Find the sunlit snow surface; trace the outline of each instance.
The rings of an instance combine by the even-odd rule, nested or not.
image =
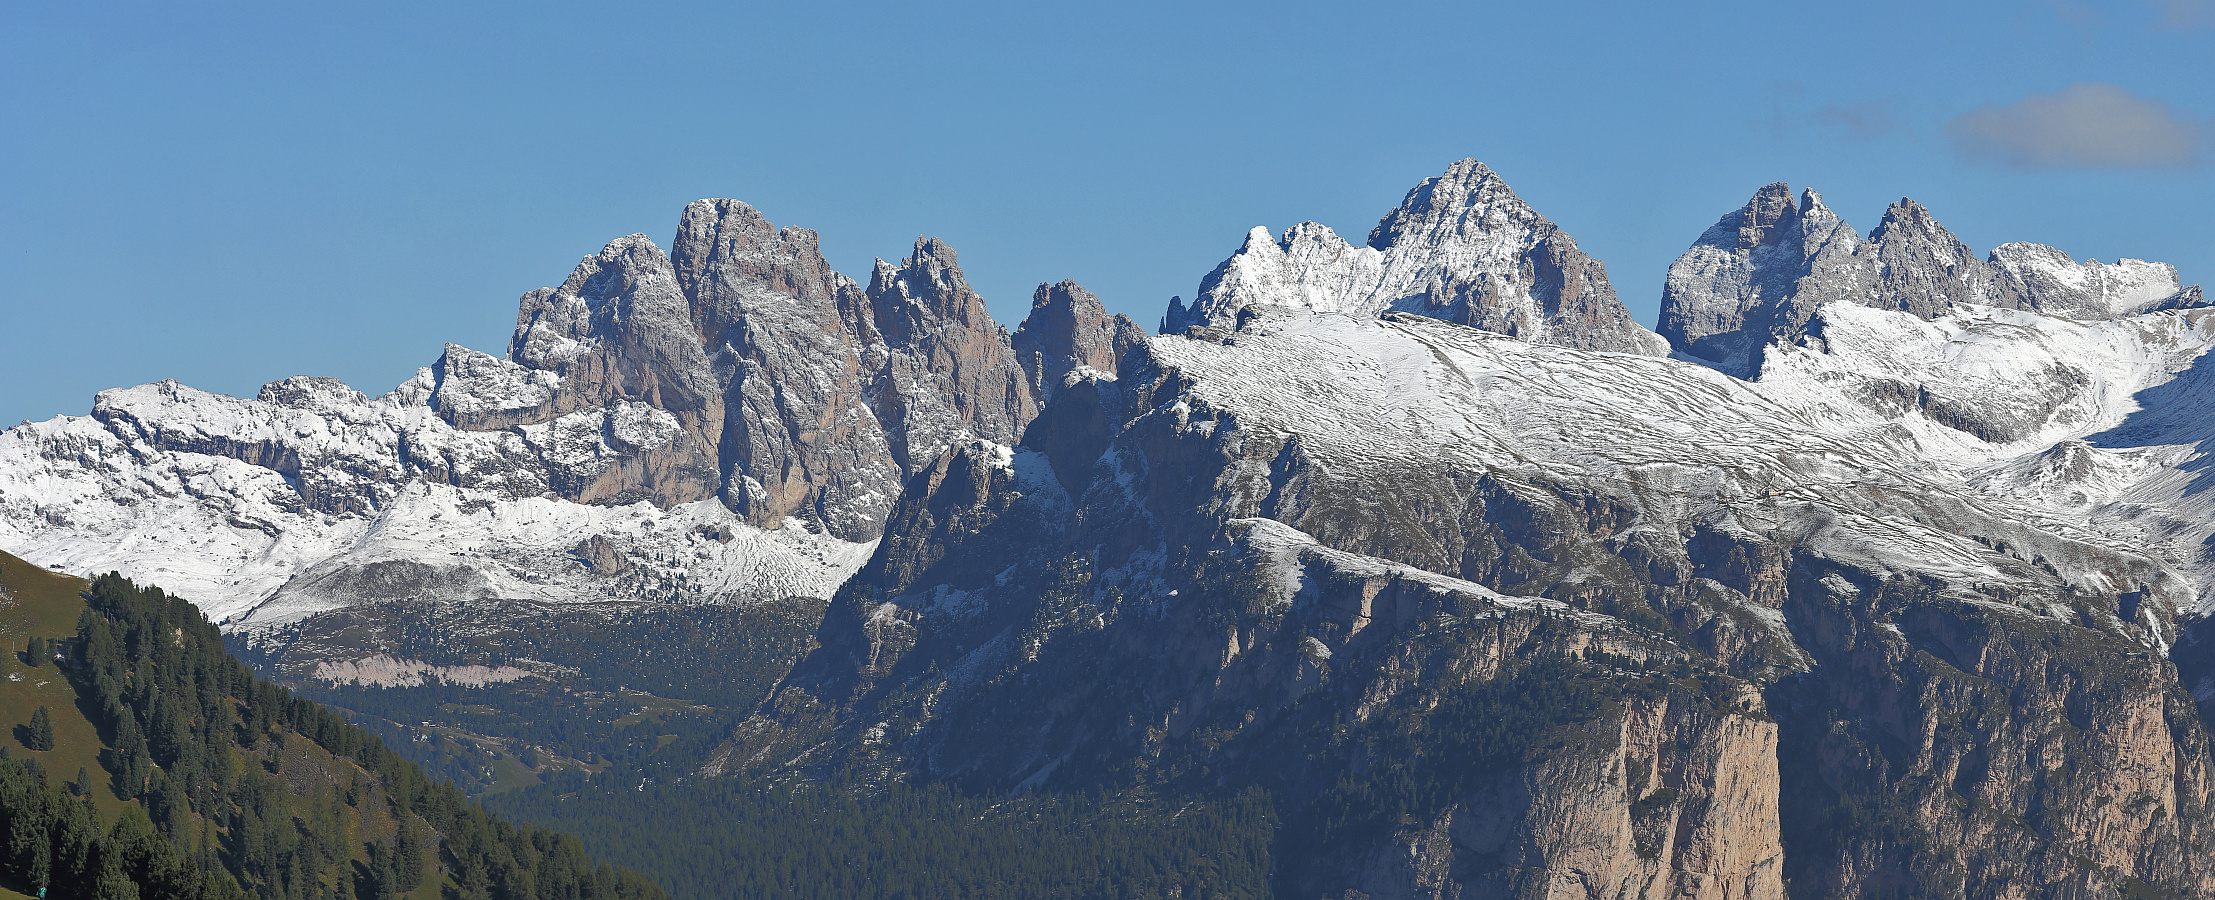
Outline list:
[[[2100,571],[2103,553],[2149,553],[2172,568],[2203,605],[2214,570],[2200,545],[2215,514],[2192,479],[2215,421],[2199,413],[2196,363],[2212,343],[2207,311],[2161,312],[2090,324],[1980,306],[1935,322],[1857,306],[1825,308],[1817,335],[1777,355],[1756,381],[1739,381],[1691,362],[1547,347],[1411,316],[1288,315],[1263,317],[1219,341],[1162,338],[1154,346],[1164,361],[1194,379],[1190,399],[1233,412],[1247,425],[1296,433],[1325,465],[1392,468],[1422,458],[1591,486],[1602,494],[1630,499],[1651,524],[1729,520],[1884,567],[1972,581],[2009,577],[1991,568],[1991,541],[2003,531],[2023,530],[2043,545],[2035,553],[2080,588],[2105,592],[2134,590]]]
[[[378,596],[376,580],[401,577],[406,595],[462,600],[489,597],[557,602],[633,599],[739,603],[796,595],[826,596],[863,562],[871,547],[811,533],[795,521],[775,531],[749,527],[712,499],[661,510],[646,502],[601,507],[556,499],[545,491],[546,468],[589,469],[599,458],[665,437],[667,413],[638,404],[618,404],[603,427],[568,416],[548,425],[495,433],[455,430],[430,410],[428,372],[382,398],[370,399],[326,379],[289,379],[266,388],[262,400],[240,400],[167,382],[101,393],[92,416],[66,416],[0,431],[0,548],[45,566],[82,575],[116,570],[190,598],[227,627],[260,627]],[[596,571],[575,551],[597,536],[623,559],[619,571]]]
[[[1418,317],[1303,313],[1263,316],[1217,341],[1156,337],[1155,355],[1193,378],[1189,399],[1299,437],[1325,466],[1399,468],[1423,460],[1575,482],[1633,501],[1649,525],[1727,522],[1881,565],[1972,580],[1997,576],[1986,540],[2001,526],[2042,534],[2039,557],[2088,590],[2123,591],[2085,553],[2150,553],[2178,575],[2182,604],[2208,611],[2215,568],[2203,543],[2215,532],[2208,468],[2211,310],[2161,311],[2088,322],[1975,306],[1933,322],[1861,306],[1830,306],[1798,345],[1772,352],[1756,380],[1742,382],[1688,361],[1547,347]],[[92,416],[67,416],[0,431],[0,549],[70,573],[120,572],[176,590],[234,628],[262,626],[371,598],[396,562],[411,595],[573,602],[622,599],[741,603],[794,594],[828,596],[873,549],[810,532],[796,522],[771,531],[746,526],[719,504],[593,506],[553,498],[545,485],[549,470],[576,472],[667,438],[666,413],[634,403],[510,431],[462,432],[431,411],[429,372],[376,399],[325,379],[287,379],[248,401],[163,383],[102,393]],[[594,571],[582,546],[596,536],[622,560],[614,571]]]

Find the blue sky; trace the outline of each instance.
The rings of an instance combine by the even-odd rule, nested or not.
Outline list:
[[[10,4],[0,71],[0,315],[0,423],[87,411],[96,390],[165,378],[237,395],[288,374],[333,374],[375,395],[433,361],[446,340],[499,352],[523,291],[561,281],[579,258],[632,231],[667,243],[684,202],[709,195],[743,198],[775,222],[815,228],[834,266],[864,281],[873,257],[898,258],[920,233],[948,240],[998,318],[1013,327],[1035,283],[1073,277],[1146,325],[1240,244],[1246,228],[1315,219],[1357,239],[1416,182],[1464,156],[1482,159],[1607,266],[1623,299],[1651,325],[1666,265],[1710,224],[1771,180],[1812,186],[1864,232],[1900,196],[1914,196],[1979,252],[2011,239],[2054,244],[2080,258],[2130,256],[2175,262],[2188,282],[2214,279],[2215,1],[1835,4],[1329,4],[776,4]]]

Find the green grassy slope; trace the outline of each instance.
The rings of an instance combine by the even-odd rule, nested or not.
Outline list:
[[[86,768],[98,784],[106,784],[111,774],[100,764],[102,742],[88,710],[81,708],[79,694],[57,663],[34,668],[27,664],[24,651],[31,636],[63,639],[75,635],[78,619],[86,607],[81,595],[88,585],[83,579],[48,571],[0,551],[0,727],[0,743],[20,758],[38,759],[55,780],[73,780],[80,767]],[[56,738],[55,750],[43,752],[30,751],[22,740],[24,728],[40,705],[48,707]],[[108,791],[94,791],[95,803],[105,821],[113,821],[127,804]]]

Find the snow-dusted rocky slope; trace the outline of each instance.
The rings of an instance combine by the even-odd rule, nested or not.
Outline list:
[[[2083,874],[2082,858],[2115,868],[2092,897],[2132,879],[2194,890],[2215,887],[2215,828],[2199,810],[2215,772],[2205,732],[2165,658],[2197,594],[2187,576],[2110,534],[2036,516],[2029,505],[1965,480],[1979,458],[1933,423],[1896,421],[1821,376],[1745,382],[1689,361],[1543,346],[1417,316],[1291,311],[1153,340],[1116,375],[1071,378],[1016,449],[979,441],[910,480],[874,558],[840,592],[811,655],[725,747],[713,768],[880,767],[1016,790],[1176,782],[1267,786],[1290,828],[1317,830],[1283,874],[1302,896],[1525,896],[1542,884],[1573,885],[1570,896],[1782,897],[1785,878],[1816,896],[1868,896],[1911,887],[1922,866],[1973,896],[2030,897]],[[1384,748],[1424,713],[1545,659],[1602,660],[1588,674],[1610,702],[1583,727],[1608,739],[1565,743],[1483,776],[1383,833],[1330,830],[1346,785],[1424,765]],[[1835,808],[1882,809],[1916,823],[1918,839],[1822,823]],[[2034,780],[2054,758],[2070,760],[2075,782]],[[2063,808],[2026,841],[2017,822]],[[2178,317],[2168,327],[2199,341],[2197,322]],[[1686,675],[1658,682],[1638,673],[1673,667]]]
[[[1669,270],[1661,326],[1688,358],[1749,379],[1764,392],[1833,430],[1879,435],[1893,446],[1887,452],[1941,482],[2006,504],[2056,529],[2086,528],[2160,558],[2186,576],[2198,597],[2189,608],[2201,615],[2215,609],[2215,558],[2206,541],[2215,531],[2215,510],[2198,475],[2215,433],[2202,390],[2215,321],[2199,287],[2184,285],[2171,265],[2134,260],[2076,262],[2061,250],[2029,243],[2005,243],[1981,261],[1919,204],[1903,198],[1865,239],[1836,217],[1811,189],[1795,204],[1786,185],[1772,183],[1702,236]]]
[[[449,344],[436,363],[376,399],[329,378],[296,377],[268,384],[255,399],[230,398],[167,382],[100,393],[89,416],[65,416],[0,432],[0,547],[47,566],[77,572],[117,570],[186,595],[232,628],[257,629],[340,607],[381,600],[654,601],[739,603],[793,596],[827,596],[864,560],[905,474],[954,440],[1016,440],[1055,378],[1077,366],[1113,371],[1116,352],[1144,335],[1074,283],[1040,290],[1019,341],[993,322],[943,242],[919,239],[910,259],[878,265],[866,289],[828,269],[809,230],[776,227],[738,201],[703,200],[684,210],[673,255],[640,234],[621,238],[582,262],[563,285],[524,294],[505,358]]]
[[[1755,199],[1747,241],[1713,230],[1674,270],[1672,315],[1745,352],[1726,360],[1579,350],[1464,326],[1440,304],[1375,302],[1388,250],[1351,250],[1311,225],[1275,242],[1259,232],[1111,376],[1073,372],[1016,447],[977,441],[909,479],[877,551],[834,600],[811,653],[711,762],[710,770],[854,767],[1017,790],[1188,784],[1267,787],[1285,821],[1278,889],[1296,896],[1785,896],[2102,897],[2215,891],[2215,754],[2187,686],[2210,672],[2192,629],[2209,592],[2193,476],[2210,429],[2198,391],[2215,316],[2163,266],[2050,264],[2037,291],[2013,249],[1977,262],[1910,202],[1867,240],[1776,186]],[[1451,776],[1459,746],[1409,743],[1464,701],[1551,659],[1600,695],[1574,736]],[[1386,828],[1341,826],[1382,805],[1398,820]],[[1406,791],[1442,780],[1460,785],[1408,804]],[[1472,255],[1439,282],[1490,272]],[[1994,283],[2029,292],[1997,304]]]
[[[1288,229],[1280,239],[1258,226],[1248,234],[1245,245],[1204,280],[1191,306],[1174,299],[1164,321],[1164,332],[1176,333],[1193,326],[1235,326],[1242,317],[1273,308],[1375,315],[1388,311],[1415,313],[1544,344],[1655,355],[1667,353],[1666,343],[1632,319],[1610,285],[1603,265],[1580,251],[1572,238],[1522,201],[1497,174],[1475,159],[1465,159],[1416,186],[1372,231],[1365,246],[1356,248],[1319,223],[1305,222]]]
[[[1658,330],[1682,351],[1744,378],[1759,371],[1766,346],[1794,341],[1818,312],[1834,302],[1890,309],[1929,319],[1966,306],[1996,306],[2076,319],[2106,319],[2149,310],[2195,307],[2205,303],[2198,287],[2185,288],[2172,266],[2127,258],[2109,266],[2095,260],[2080,264],[2056,248],[2028,243],[2006,243],[1981,260],[1919,204],[1905,198],[1888,208],[1881,224],[1865,238],[1837,216],[1811,188],[1794,202],[1788,184],[1764,186],[1744,207],[1724,216],[1669,268]]]
[[[559,602],[642,599],[733,602],[829,592],[866,556],[869,547],[793,526],[769,531],[749,525],[712,498],[660,508],[645,500],[616,504],[579,503],[551,495],[548,479],[591,472],[622,452],[667,442],[673,423],[659,410],[635,403],[508,431],[476,432],[455,429],[429,409],[434,373],[429,368],[391,393],[371,400],[329,379],[290,379],[270,385],[253,401],[212,394],[169,382],[102,392],[92,412],[0,431],[0,540],[17,555],[69,572],[121,571],[194,599],[232,629],[274,624],[318,611],[379,599],[475,600],[494,597]]]

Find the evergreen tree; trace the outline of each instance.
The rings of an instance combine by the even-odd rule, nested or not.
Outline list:
[[[361,895],[369,900],[397,900],[399,891],[399,876],[395,868],[395,855],[381,843],[373,843],[368,846],[368,883]]]
[[[395,862],[397,873],[396,885],[400,891],[412,891],[422,883],[424,862],[422,842],[417,838],[413,824],[403,822],[400,826],[395,851]]]
[[[191,604],[111,575],[94,581],[78,630],[71,682],[101,733],[115,736],[102,757],[123,797],[137,799],[108,832],[89,797],[78,801],[49,779],[36,756],[10,760],[0,747],[0,883],[65,900],[177,898],[181,900],[295,900],[394,898],[409,889],[429,891],[424,872],[443,835],[455,882],[438,893],[490,900],[496,884],[500,900],[660,900],[666,895],[633,871],[617,869],[606,879],[574,838],[502,822],[330,711],[256,676],[224,650],[220,633]],[[280,753],[306,769],[340,776],[336,783],[303,795],[272,774]],[[364,845],[350,839],[352,821],[373,817],[398,824],[397,838]],[[34,749],[52,748],[52,711],[42,707],[19,732]],[[89,793],[91,774],[86,766],[71,786]]]
[[[76,778],[72,785],[73,792],[80,797],[90,797],[93,789],[93,783],[87,767],[81,766]]]
[[[29,749],[37,751],[49,751],[55,748],[55,738],[48,707],[41,705],[35,711],[30,721],[28,739],[25,744]]]
[[[49,641],[45,638],[35,636],[30,638],[26,650],[26,657],[30,665],[34,667],[42,666],[52,658]]]

